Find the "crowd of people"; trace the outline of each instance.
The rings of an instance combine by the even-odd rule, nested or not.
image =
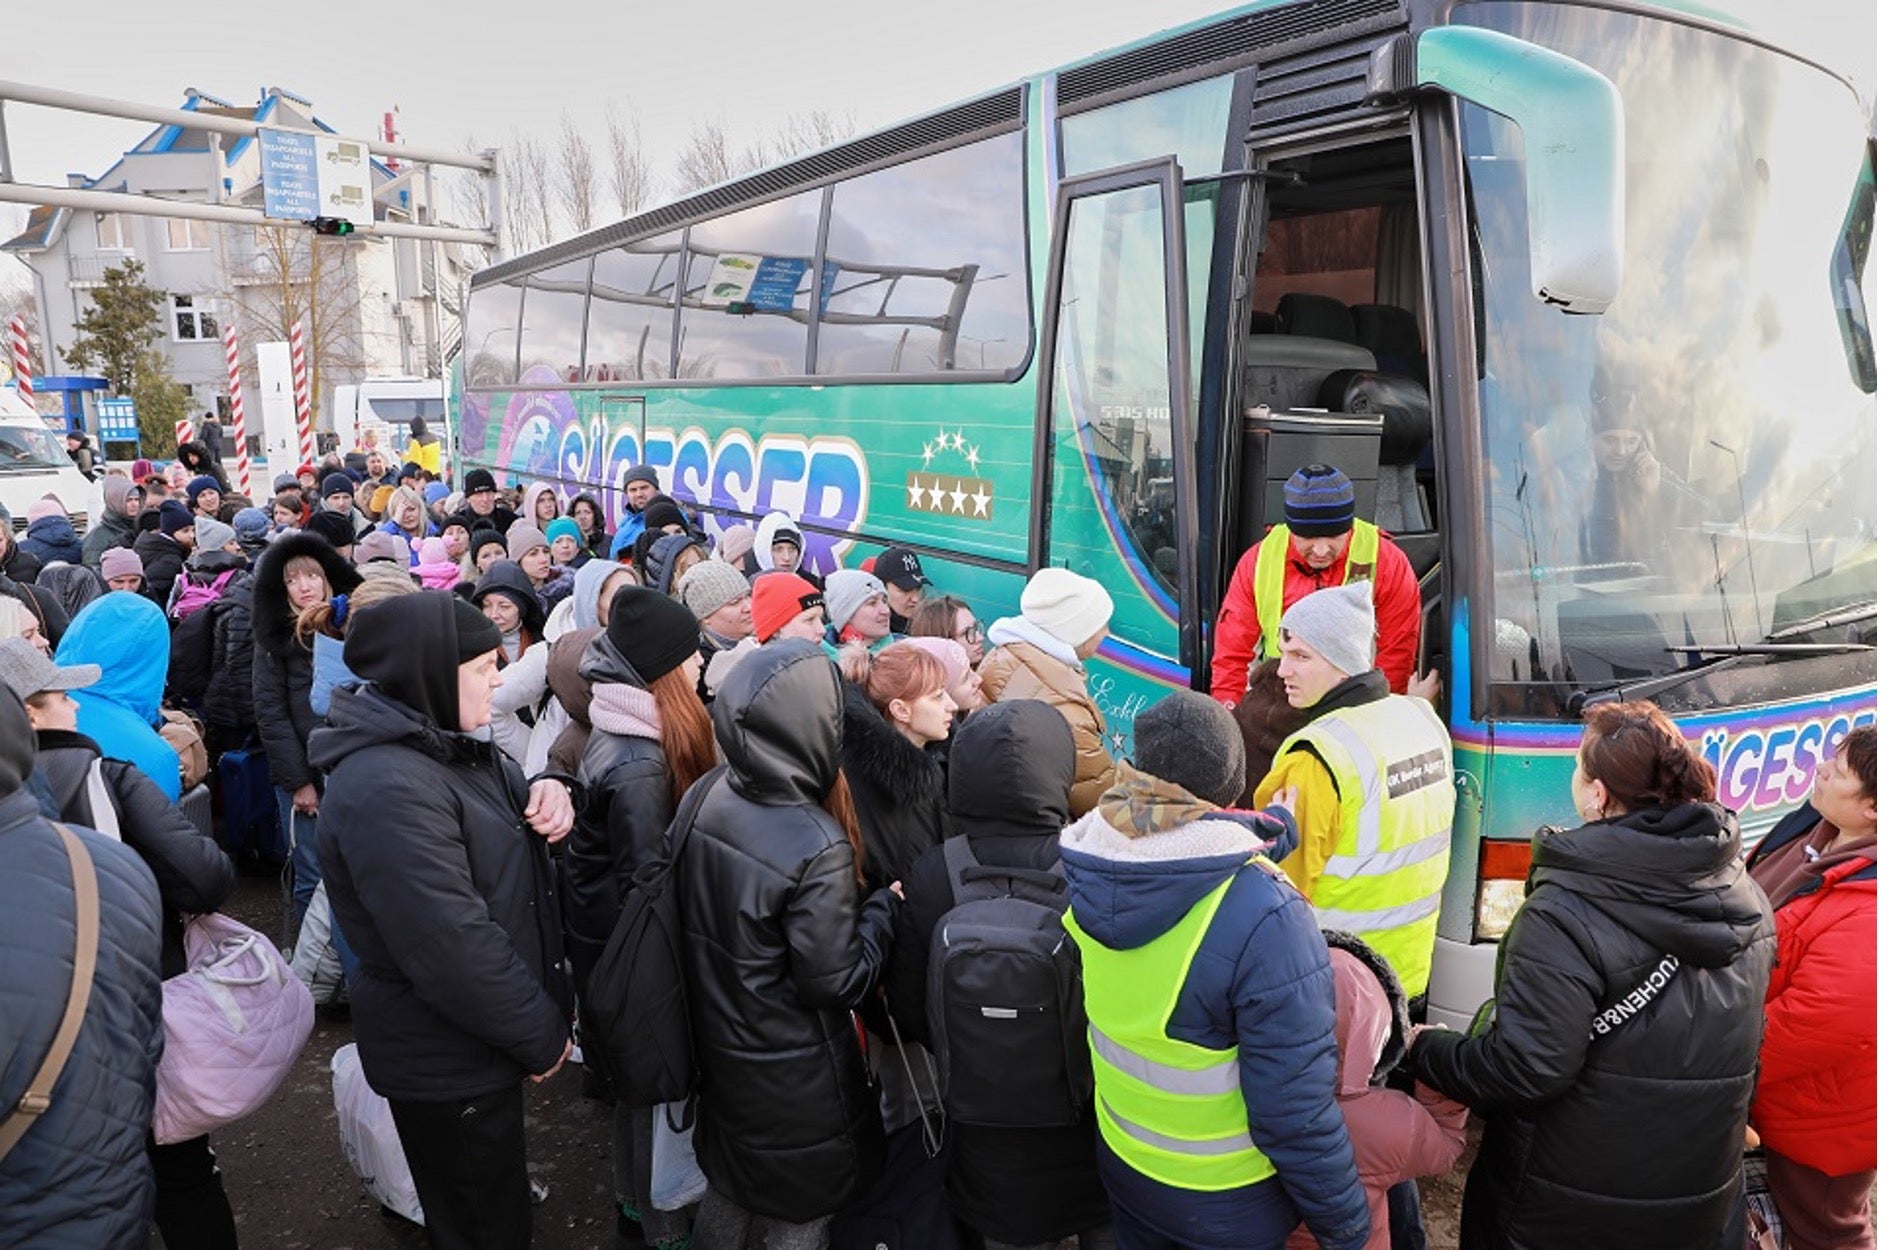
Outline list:
[[[1587,717],[1567,803],[1578,823],[1537,833],[1527,897],[1500,949],[1495,995],[1468,1031],[1423,1022],[1454,808],[1450,738],[1414,665],[1418,624],[1390,538],[1355,519],[1352,483],[1319,464],[1295,474],[1280,523],[1231,578],[1210,694],[1174,691],[1137,714],[1122,758],[1088,683],[1114,607],[1098,580],[1050,566],[1028,578],[1014,613],[989,622],[932,580],[919,552],[893,546],[850,568],[810,569],[801,522],[782,512],[709,532],[649,467],[628,472],[616,529],[597,496],[538,481],[513,494],[476,468],[452,490],[425,463],[354,454],[281,474],[269,499],[238,498],[214,457],[194,446],[173,465],[106,472],[101,509],[81,541],[55,498],[0,532],[0,915],[5,916],[0,1245],[127,1246],[234,1247],[237,1225],[207,1137],[158,1146],[149,1125],[164,979],[183,971],[182,918],[221,906],[243,866],[284,873],[286,935],[337,959],[366,1081],[386,1101],[435,1247],[525,1247],[532,1237],[523,1088],[581,1064],[586,1091],[613,1104],[614,1220],[626,1244],[723,1250],[838,1246],[1423,1247],[1417,1180],[1457,1165],[1472,1110],[1486,1125],[1464,1198],[1464,1246],[1731,1247],[1746,1244],[1745,1152],[1758,1144],[1791,1247],[1868,1247],[1875,1162],[1875,727],[1856,729],[1819,766],[1811,800],[1758,846],[1748,863],[1710,767],[1651,704],[1602,704]],[[687,1038],[685,1097],[653,1099],[609,1059],[641,1039],[595,1006],[604,969],[665,897]],[[92,856],[101,915],[89,1000],[56,1086],[34,1086],[74,984],[80,892],[53,821],[74,827]],[[660,1202],[656,1162],[677,1140],[691,1144],[702,1192]],[[237,829],[234,786],[276,801]],[[224,786],[224,828],[211,830],[203,786]]]

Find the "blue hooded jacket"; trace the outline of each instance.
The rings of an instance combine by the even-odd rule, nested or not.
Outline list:
[[[57,515],[33,521],[20,541],[21,548],[37,557],[43,565],[59,561],[76,565],[82,562],[82,542],[66,515]]]
[[[169,661],[171,636],[162,610],[140,595],[118,592],[94,600],[75,617],[59,644],[55,660],[59,665],[98,664],[103,674],[95,685],[71,693],[78,706],[78,729],[97,743],[104,757],[134,763],[174,802],[182,797],[178,756],[156,731]]]
[[[1168,1037],[1216,1050],[1237,1049],[1251,1138],[1275,1166],[1276,1176],[1242,1188],[1216,1192],[1175,1189],[1138,1173],[1100,1144],[1101,1174],[1114,1202],[1167,1236],[1192,1244],[1279,1246],[1300,1219],[1329,1250],[1361,1250],[1372,1224],[1338,1103],[1334,981],[1326,946],[1308,903],[1284,877],[1251,861],[1262,844],[1247,814],[1218,813],[1171,830],[1127,837],[1103,818],[1117,791],[1061,835],[1061,854],[1073,917],[1091,938],[1114,950],[1138,949],[1166,932],[1226,879],[1232,882],[1191,964],[1166,1027]]]

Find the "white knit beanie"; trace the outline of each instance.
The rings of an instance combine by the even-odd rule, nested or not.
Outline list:
[[[1020,603],[1022,617],[1071,648],[1081,645],[1108,627],[1114,608],[1110,595],[1098,581],[1059,567],[1045,567],[1035,573],[1024,588]]]
[[[1371,581],[1360,581],[1311,592],[1285,611],[1280,624],[1284,635],[1297,637],[1340,672],[1350,677],[1368,672],[1374,667],[1376,624]]]

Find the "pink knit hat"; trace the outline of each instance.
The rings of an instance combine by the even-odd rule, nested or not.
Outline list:
[[[429,537],[422,540],[418,546],[419,563],[432,564],[448,562],[450,558],[444,539],[438,537]]]
[[[60,500],[52,494],[47,494],[30,505],[27,515],[29,524],[43,519],[67,515],[66,511]]]
[[[104,552],[100,560],[100,573],[107,581],[113,578],[132,575],[143,576],[142,560],[131,549],[123,547],[115,547]]]
[[[931,637],[910,637],[897,644],[916,647],[926,652],[943,665],[946,674],[945,684],[950,690],[959,685],[966,676],[970,668],[968,654],[963,646],[952,639]]]

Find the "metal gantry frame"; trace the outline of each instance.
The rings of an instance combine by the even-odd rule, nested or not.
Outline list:
[[[0,81],[0,201],[99,212],[200,220],[246,226],[282,226],[295,224],[267,216],[262,210],[222,204],[175,201],[137,193],[25,184],[14,181],[7,136],[5,105],[15,103],[247,137],[255,137],[265,127],[257,121],[138,103],[9,81]],[[428,194],[432,189],[431,168],[441,165],[467,169],[481,175],[486,192],[488,229],[380,221],[360,229],[361,236],[466,243],[498,250],[502,200],[500,162],[495,149],[469,154],[362,139],[369,153],[424,167]],[[220,187],[220,169],[211,184]]]

